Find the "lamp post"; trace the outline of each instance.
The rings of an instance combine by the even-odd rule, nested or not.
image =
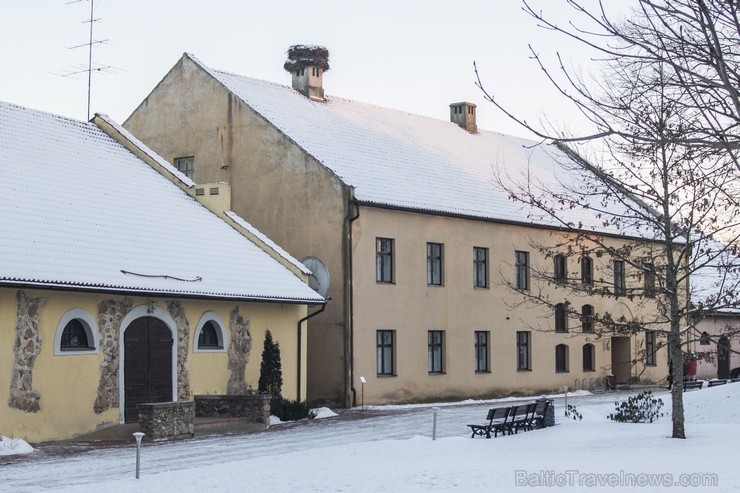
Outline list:
[[[564,403],[565,411],[565,416],[568,416],[568,407],[567,403],[568,389],[568,385],[564,385],[565,399]]]
[[[360,377],[361,385],[361,410],[364,411],[364,385],[366,382],[366,380],[364,376],[362,376]]]
[[[437,417],[437,415],[440,409],[439,407],[434,407],[432,408],[433,412],[433,440],[436,440]]]
[[[142,432],[136,432],[132,434],[136,440],[136,479],[138,480],[140,477],[140,456],[141,440],[145,434]]]

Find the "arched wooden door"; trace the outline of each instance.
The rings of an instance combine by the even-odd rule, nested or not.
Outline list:
[[[173,400],[172,391],[173,385],[172,376],[172,348],[173,340],[171,332],[165,323],[155,317],[142,317],[133,321],[126,329],[124,335],[124,419],[126,423],[138,421],[138,414],[137,405],[142,403],[157,402],[168,402]]]

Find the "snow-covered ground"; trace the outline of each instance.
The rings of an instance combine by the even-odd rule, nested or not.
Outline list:
[[[431,406],[371,407],[324,419],[272,426],[268,432],[143,445],[141,453],[141,479],[135,480],[135,447],[107,448],[69,455],[45,452],[43,448],[0,465],[0,491],[17,492],[59,491],[80,492],[200,492],[287,491],[382,492],[462,491],[466,492],[517,491],[581,491],[650,492],[668,490],[708,492],[740,491],[740,469],[737,465],[740,435],[740,383],[685,393],[687,440],[672,439],[669,415],[652,424],[627,424],[611,422],[605,417],[615,409],[614,402],[637,392],[570,396],[567,403],[576,405],[583,421],[565,419],[563,396],[556,398],[556,426],[494,439],[470,439],[465,424],[482,422],[488,408],[497,401],[474,401],[437,407],[436,441],[431,438],[434,412]],[[655,392],[665,403],[663,410],[670,415],[670,395],[664,391]],[[364,419],[349,419],[364,412]]]

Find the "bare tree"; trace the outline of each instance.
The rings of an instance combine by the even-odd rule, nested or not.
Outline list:
[[[593,126],[593,131],[579,136],[531,124],[500,104],[478,78],[478,84],[488,100],[514,120],[546,141],[555,143],[595,179],[575,184],[562,182],[558,188],[529,176],[513,176],[500,168],[495,177],[496,184],[508,191],[511,197],[552,218],[566,233],[557,245],[537,245],[549,257],[565,252],[614,258],[613,280],[598,283],[568,282],[560,285],[574,294],[584,293],[613,297],[626,296],[646,308],[633,316],[616,319],[609,313],[593,314],[593,321],[604,330],[627,334],[654,330],[666,336],[676,382],[683,381],[683,342],[695,333],[696,312],[740,307],[737,257],[740,234],[738,192],[740,141],[740,25],[737,14],[738,2],[729,0],[640,0],[630,19],[618,22],[610,20],[602,4],[592,12],[575,1],[567,0],[576,17],[588,23],[580,28],[575,21],[562,28],[525,3],[523,8],[541,25],[594,48],[602,54],[600,75],[586,80],[560,63],[557,78],[532,47],[532,53],[551,84],[581,112]],[[672,386],[673,438],[686,438],[681,384]],[[603,222],[601,230],[562,220],[564,211],[576,208],[588,209]],[[705,291],[702,298],[691,292],[690,276],[711,270],[714,290]],[[602,151],[596,166],[582,159],[575,146],[600,142]],[[638,280],[628,292],[620,284],[625,276],[615,271],[625,264]],[[624,239],[618,244],[602,231],[618,230]],[[546,297],[534,295],[528,302],[553,303]],[[566,313],[583,321],[584,314],[569,308]]]

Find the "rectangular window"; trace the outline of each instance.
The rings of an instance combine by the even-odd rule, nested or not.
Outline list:
[[[187,157],[174,158],[174,164],[177,169],[186,176],[191,179],[193,179],[194,173],[194,156],[187,156]]]
[[[655,331],[645,331],[645,362],[647,366],[656,366],[655,343]]]
[[[377,373],[379,375],[395,375],[394,354],[395,331],[391,330],[378,330],[376,333],[376,341]]]
[[[613,264],[614,276],[614,293],[617,297],[625,294],[626,287],[625,276],[625,266],[624,261],[620,260],[614,260]]]
[[[488,248],[474,247],[473,270],[473,275],[474,287],[479,288],[488,288]]]
[[[643,263],[644,289],[644,297],[655,297],[655,273],[654,268],[652,263]]]
[[[490,332],[486,331],[475,331],[475,344],[476,372],[486,372],[490,371],[489,342]]]
[[[387,238],[376,238],[376,281],[380,283],[394,283],[393,272],[393,268],[394,240]]]
[[[428,285],[442,285],[443,281],[443,245],[438,243],[427,243],[427,281]]]
[[[435,330],[431,331],[428,331],[428,373],[444,373],[444,360],[443,356],[444,348],[444,331]]]
[[[517,331],[517,370],[531,370],[530,362],[531,346],[530,342],[531,334],[529,331]]]
[[[529,289],[529,252],[521,251],[516,251],[516,289],[527,290]]]

